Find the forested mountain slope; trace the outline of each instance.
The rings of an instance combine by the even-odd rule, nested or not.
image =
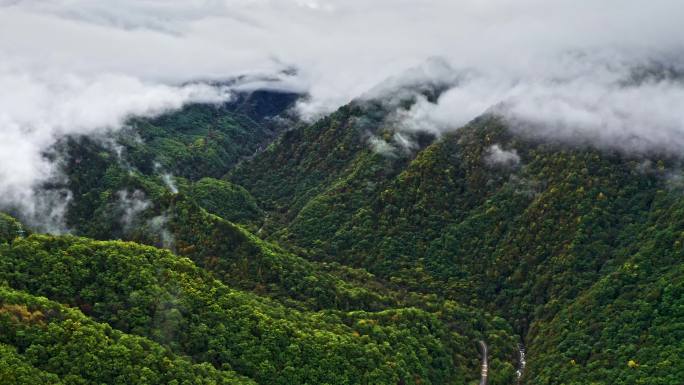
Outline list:
[[[428,145],[419,141],[409,151],[386,154],[373,149],[368,133],[389,139],[394,128],[381,118],[369,129],[366,118],[353,103],[313,126],[289,132],[267,150],[230,172],[229,179],[246,187],[263,207],[271,210],[270,237],[315,259],[365,267],[380,277],[416,291],[436,293],[499,313],[513,324],[529,346],[529,369],[522,379],[530,383],[583,383],[587,381],[677,383],[682,377],[681,332],[683,328],[682,293],[664,283],[682,281],[681,222],[675,214],[682,203],[681,170],[679,159],[654,155],[633,155],[584,146],[538,140],[512,131],[496,116],[484,116]],[[637,258],[659,268],[640,272],[640,291],[617,279],[625,266],[642,266]],[[575,315],[575,334],[563,330],[570,309],[578,309],[607,288],[613,291],[614,299],[596,303]],[[649,306],[638,310],[624,304],[624,297]],[[657,329],[661,338],[656,342],[643,340]],[[655,313],[658,301],[666,301],[662,310]],[[631,332],[632,343],[626,341],[623,334]],[[669,280],[661,280],[666,273],[672,275]]]
[[[313,124],[283,120],[297,95],[264,94],[242,95],[226,106],[196,105],[154,119],[132,120],[127,130],[107,138],[71,137],[61,142],[50,156],[60,159],[65,178],[44,187],[72,192],[66,215],[68,229],[80,237],[41,235],[8,215],[0,214],[0,319],[2,327],[0,378],[39,378],[45,383],[222,383],[301,384],[474,384],[480,380],[480,340],[489,346],[489,384],[680,384],[684,378],[684,254],[684,192],[680,159],[656,154],[638,155],[540,139],[520,133],[495,115],[484,115],[463,127],[441,135],[405,130],[398,118],[414,101],[357,100]],[[82,361],[66,362],[63,357],[81,354],[77,340],[86,337],[93,353]],[[105,378],[83,372],[113,359],[117,366]],[[518,379],[518,343],[526,344],[527,365]],[[141,351],[150,358],[139,368]],[[87,330],[76,334],[73,323]]]
[[[131,142],[126,135],[103,141],[77,136],[61,143],[54,153],[62,157],[66,180],[46,188],[67,188],[74,194],[67,213],[73,232],[101,239],[125,239],[169,249],[189,260],[161,250],[132,243],[99,242],[84,238],[31,235],[12,217],[2,216],[1,282],[20,296],[42,296],[82,312],[89,322],[127,335],[143,337],[172,357],[179,357],[190,365],[199,365],[216,381],[255,381],[259,383],[460,384],[478,380],[480,362],[477,341],[486,339],[493,344],[490,356],[493,384],[507,384],[514,380],[516,335],[504,319],[439,296],[411,292],[379,279],[362,269],[352,269],[339,264],[314,262],[256,236],[268,216],[248,191],[238,185],[213,178],[202,157],[188,161],[183,153],[156,149],[157,137],[168,137],[192,147],[182,134],[194,125],[175,123],[205,113],[214,116],[208,126],[221,130],[221,123],[236,113],[211,106],[198,106],[155,121],[154,136],[133,121],[132,129],[141,130],[141,139]],[[64,382],[74,381],[67,372],[86,384],[100,381],[81,374],[83,366],[63,364],[59,367],[39,365],[27,351],[34,342],[9,339],[5,359]],[[262,123],[254,120],[236,128],[259,137]],[[7,327],[8,334],[17,332],[25,320],[17,316]],[[161,372],[147,382],[163,383],[176,374]],[[52,353],[58,356],[78,354],[59,344]],[[176,164],[197,163],[197,170],[184,175],[185,168],[174,168]],[[191,383],[202,382],[202,374],[186,371]],[[19,304],[32,312],[43,310],[28,300]],[[138,383],[143,381],[116,375],[110,380]],[[19,376],[11,363],[3,374]],[[162,156],[170,159],[164,167],[154,166]],[[97,365],[105,356],[95,356],[88,365]]]
[[[106,357],[108,349],[94,351],[81,362],[56,364],[59,357],[72,355],[81,333],[61,341],[57,330],[48,328],[38,340],[26,339],[24,328],[37,327],[40,333],[44,313],[56,306],[45,301],[37,304],[29,295],[43,296],[78,309],[91,319],[79,322],[96,327],[97,333],[114,334],[114,341],[118,340],[121,332],[144,337],[164,346],[155,355],[177,354],[197,363],[209,363],[213,366],[200,366],[207,376],[235,376],[234,371],[264,384],[317,383],[396,383],[404,379],[426,383],[460,383],[476,376],[476,371],[469,370],[470,338],[458,334],[460,328],[487,327],[482,331],[494,336],[493,325],[476,326],[477,317],[451,303],[435,314],[415,308],[401,308],[372,312],[360,311],[346,312],[334,311],[312,312],[293,309],[263,297],[230,288],[186,259],[177,257],[166,251],[130,243],[93,241],[82,238],[33,235],[25,239],[17,238],[1,247],[0,281],[23,294],[8,289],[1,315],[6,329],[3,333],[10,355],[2,359],[11,360],[14,354],[23,355],[30,365],[57,376],[86,375],[84,365],[98,365]],[[68,328],[60,313],[67,312],[77,320],[85,317],[73,310],[59,308],[56,313],[50,312],[45,323],[60,322],[57,327]],[[451,330],[438,316],[448,310],[450,322],[461,322]],[[151,378],[148,383],[165,383],[164,379],[178,374]],[[132,365],[154,365],[150,363],[121,357]],[[183,373],[198,382],[200,374]],[[98,381],[85,377],[82,383],[93,383]],[[213,367],[222,370],[213,375]]]

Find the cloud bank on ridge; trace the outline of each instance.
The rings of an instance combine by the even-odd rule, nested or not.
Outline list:
[[[0,161],[0,205],[25,205],[26,210],[36,210],[29,204],[34,187],[54,173],[54,167],[42,155],[59,137],[70,134],[91,134],[120,128],[129,116],[153,116],[198,101],[218,102],[231,96],[223,89],[197,83],[206,80],[222,80],[242,75],[282,78],[277,87],[308,93],[311,98],[297,106],[303,117],[317,117],[360,95],[394,91],[399,84],[428,80],[450,85],[435,104],[423,99],[404,115],[403,130],[426,130],[438,133],[458,127],[487,110],[504,115],[516,130],[556,139],[585,141],[628,150],[681,152],[684,142],[684,87],[677,74],[684,74],[684,40],[680,20],[684,7],[680,0],[606,0],[602,1],[562,0],[551,2],[543,0],[373,0],[119,0],[115,4],[102,0],[0,0]],[[643,68],[658,68],[673,76],[634,76]],[[440,57],[439,64],[422,65],[431,57]],[[296,68],[294,76],[283,76],[284,69]]]

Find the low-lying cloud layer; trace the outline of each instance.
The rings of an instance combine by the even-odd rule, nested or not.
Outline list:
[[[0,70],[0,131],[0,206],[12,206],[23,211],[28,219],[38,214],[44,215],[46,207],[39,206],[40,197],[35,195],[37,184],[56,176],[55,164],[45,157],[45,153],[61,138],[69,134],[94,134],[119,129],[130,116],[152,116],[178,108],[189,102],[220,102],[231,95],[224,89],[197,84],[174,87],[160,84],[148,84],[138,79],[123,75],[104,74],[91,77],[53,73],[30,73],[23,71],[5,69]],[[51,200],[44,205],[54,205],[55,201]]]
[[[0,0],[0,160],[0,205],[21,204],[32,210],[32,187],[51,176],[55,169],[41,154],[65,134],[87,134],[118,129],[130,115],[156,115],[194,101],[221,101],[229,96],[224,90],[202,85],[198,81],[228,79],[238,75],[269,76],[282,79],[277,87],[309,93],[311,98],[297,106],[302,117],[316,117],[360,95],[372,96],[396,91],[398,85],[415,83],[424,79],[450,87],[435,104],[423,99],[403,115],[402,130],[427,130],[437,133],[457,128],[486,110],[504,115],[518,131],[562,140],[583,141],[629,150],[664,150],[679,153],[684,145],[684,85],[676,77],[684,71],[684,40],[680,20],[684,7],[680,0],[607,0],[599,1],[565,0],[421,0],[120,0],[116,2],[85,0]],[[643,68],[655,68],[667,76],[644,76]],[[282,71],[295,68],[296,76],[285,76]],[[673,71],[663,71],[662,63]]]
[[[567,77],[519,79],[498,78],[481,74],[468,76],[444,93],[433,103],[422,97],[407,111],[401,113],[402,119],[401,129],[408,131],[429,131],[437,134],[460,127],[475,117],[485,112],[491,112],[504,117],[512,129],[527,135],[548,139],[641,153],[659,151],[677,155],[684,150],[684,78],[663,77],[664,70],[658,65],[652,63],[648,75],[640,75],[644,71],[636,66],[617,69],[596,67],[589,73]]]

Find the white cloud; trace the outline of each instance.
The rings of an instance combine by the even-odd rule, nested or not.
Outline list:
[[[394,146],[383,139],[375,136],[371,136],[368,140],[372,150],[376,153],[384,156],[393,158],[397,156],[396,153],[397,149]]]
[[[285,80],[279,87],[308,91],[310,99],[298,107],[304,116],[316,116],[358,97],[397,92],[396,84],[415,84],[418,78],[452,86],[435,105],[424,99],[403,115],[402,130],[426,130],[437,133],[458,127],[495,105],[520,131],[569,140],[580,140],[643,150],[657,148],[679,151],[684,144],[682,84],[672,81],[650,82],[628,87],[618,85],[633,68],[657,59],[683,69],[684,38],[680,30],[684,4],[681,0],[556,0],[371,0],[117,0],[0,0],[0,181],[0,204],[28,201],[30,188],[53,173],[53,168],[40,154],[66,133],[89,133],[118,128],[130,115],[154,115],[194,101],[220,98],[226,96],[205,86],[183,84],[204,79],[224,79],[239,75],[272,75]],[[443,58],[417,70],[405,72],[432,57]],[[283,76],[282,69],[297,68],[297,76]],[[396,76],[381,87],[374,87],[392,76]]]
[[[67,134],[94,134],[120,128],[130,116],[153,116],[179,107],[188,102],[217,102],[230,97],[226,90],[197,84],[174,87],[160,84],[145,83],[138,79],[123,75],[104,74],[90,77],[50,72],[40,73],[28,73],[21,70],[1,68],[0,73],[0,108],[0,206],[16,206],[24,212],[27,218],[37,218],[37,211],[51,205],[64,205],[64,198],[58,198],[50,204],[37,205],[36,188],[41,182],[55,176],[55,165],[43,155],[57,140]]]
[[[531,84],[504,101],[499,110],[512,124],[513,129],[534,136],[611,148],[633,152],[663,151],[673,154],[681,154],[684,147],[684,86],[680,83],[669,81],[648,82],[643,84],[628,86],[601,83],[601,79],[574,80],[560,85]]]
[[[520,163],[520,157],[515,149],[510,150],[506,150],[502,148],[499,144],[494,144],[488,148],[487,152],[485,156],[485,161],[490,165],[495,165],[514,166]]]
[[[153,204],[147,199],[144,192],[140,190],[135,190],[131,193],[125,190],[121,190],[116,193],[118,199],[117,202],[118,209],[123,212],[119,220],[123,226],[125,231],[129,231],[132,229],[137,217]]]
[[[663,151],[673,154],[680,154],[684,148],[684,80],[664,79],[625,83],[632,73],[630,68],[607,71],[597,69],[585,75],[563,79],[527,79],[523,81],[492,77],[482,74],[469,78],[445,92],[436,103],[430,103],[423,97],[407,111],[400,113],[402,122],[400,129],[408,131],[422,130],[439,134],[462,126],[482,113],[490,112],[503,116],[514,131],[534,137],[641,153],[656,151]]]
[[[559,55],[567,52],[592,51],[630,61],[680,50],[683,45],[679,17],[684,11],[684,3],[677,0],[651,0],[648,5],[636,0],[577,1],[511,0],[428,0],[424,1],[394,0],[176,0],[121,0],[114,4],[101,0],[51,0],[31,1],[13,0],[0,9],[0,52],[20,61],[23,66],[42,68],[47,65],[76,72],[117,72],[144,79],[177,82],[202,78],[220,78],[241,73],[270,73],[291,65],[299,68],[298,85],[312,93],[312,103],[305,111],[329,110],[367,91],[383,80],[434,56],[443,57],[457,68],[476,68],[489,76],[498,75],[509,79],[550,78],[594,71],[592,60],[577,68],[576,60],[567,65]]]

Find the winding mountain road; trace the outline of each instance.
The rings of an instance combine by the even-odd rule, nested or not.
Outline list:
[[[518,368],[516,372],[518,380],[517,383],[519,384],[521,383],[521,379],[525,369],[526,365],[526,354],[525,347],[523,343],[519,343],[518,346],[519,357],[519,361]]]
[[[488,348],[485,342],[483,341],[479,341],[479,344],[481,348],[482,355],[481,378],[480,385],[487,385],[488,381]]]

